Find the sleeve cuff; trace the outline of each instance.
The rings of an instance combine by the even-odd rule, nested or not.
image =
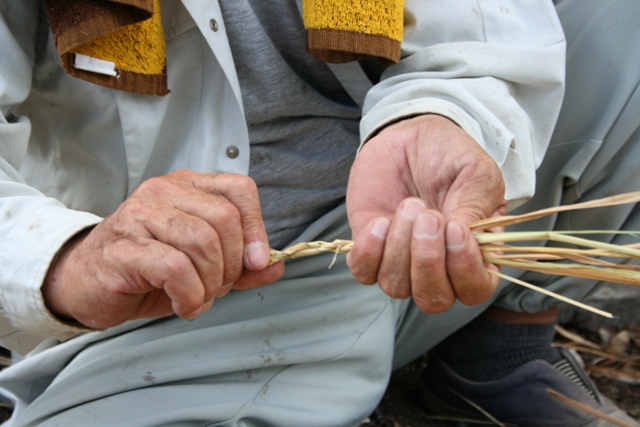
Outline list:
[[[0,283],[2,294],[0,313],[2,325],[6,335],[2,339],[3,346],[22,353],[26,347],[32,347],[45,338],[50,337],[65,340],[83,332],[93,331],[90,329],[63,322],[52,314],[46,307],[41,291],[41,287],[50,265],[59,250],[68,240],[81,231],[100,222],[102,218],[92,214],[67,209],[51,198],[44,202],[40,201],[27,202],[13,208],[19,212],[14,212],[12,216],[2,228],[6,231],[4,242],[0,244]]]

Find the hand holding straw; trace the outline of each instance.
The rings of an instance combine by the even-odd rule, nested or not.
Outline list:
[[[484,260],[495,265],[506,266],[549,274],[576,277],[629,284],[640,285],[640,265],[630,264],[619,264],[603,260],[597,257],[619,258],[626,260],[640,259],[640,242],[629,245],[617,245],[590,240],[576,235],[593,234],[621,234],[640,235],[640,231],[603,231],[599,230],[531,232],[508,232],[496,233],[479,231],[500,226],[507,226],[540,218],[545,216],[564,211],[612,206],[640,201],[640,192],[633,192],[577,204],[552,207],[517,216],[507,215],[483,220],[470,225],[484,255]],[[319,241],[299,243],[281,251],[271,250],[271,263],[286,259],[308,256],[328,252],[337,254],[350,252],[354,242],[347,240],[336,240],[332,242]],[[613,317],[610,313],[605,312],[500,273],[488,271],[502,278],[604,316]],[[532,240],[545,240],[561,242],[577,246],[577,248],[513,246],[507,243],[531,241]],[[557,263],[564,260],[574,261],[570,263]]]

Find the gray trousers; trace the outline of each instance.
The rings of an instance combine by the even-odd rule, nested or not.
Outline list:
[[[457,305],[441,315],[425,315],[408,300],[389,299],[377,287],[355,284],[341,256],[330,270],[332,254],[290,261],[285,277],[277,283],[252,290],[231,293],[198,319],[189,322],[173,317],[158,320],[132,322],[104,332],[83,335],[62,344],[47,341],[24,360],[0,373],[0,388],[17,403],[11,426],[70,426],[355,426],[374,409],[384,392],[392,369],[418,357],[481,313],[492,301],[473,307]],[[569,42],[568,93],[551,147],[538,175],[538,194],[520,210],[530,210],[561,203],[570,203],[638,189],[640,98],[637,92],[640,56],[626,50],[640,41],[640,8],[635,0],[565,0],[558,5]],[[640,229],[638,210],[635,205],[591,212],[567,213],[525,225],[535,229]],[[535,312],[557,303],[546,296],[504,284],[496,294],[496,304],[511,309]],[[350,238],[343,205],[319,220],[298,238],[302,241]],[[524,273],[526,279],[573,298],[587,297],[599,284],[581,280],[552,278]]]

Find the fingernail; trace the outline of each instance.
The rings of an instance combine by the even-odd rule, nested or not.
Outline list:
[[[371,233],[375,236],[383,240],[386,239],[388,233],[390,228],[390,220],[385,218],[380,219],[376,220],[371,229]]]
[[[419,200],[415,199],[411,199],[404,201],[401,207],[400,212],[401,215],[411,220],[415,219],[422,210],[425,209],[425,205]]]
[[[250,243],[245,246],[245,254],[244,252],[245,263],[248,267],[252,267],[257,269],[261,269],[267,267],[269,263],[269,252],[266,246],[263,242],[259,241],[254,242]]]
[[[453,223],[448,223],[446,230],[446,245],[447,249],[456,250],[461,249],[464,245],[464,233],[462,228],[459,224]]]
[[[434,215],[428,214],[422,214],[418,215],[415,221],[413,229],[413,233],[415,237],[425,239],[432,239],[437,236],[438,230],[438,219]]]

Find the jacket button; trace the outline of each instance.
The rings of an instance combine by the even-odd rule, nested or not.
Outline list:
[[[239,155],[239,151],[238,147],[234,146],[235,145],[231,145],[226,148],[226,154],[228,158],[233,159],[237,158]]]
[[[219,26],[216,20],[214,19],[210,19],[209,24],[210,28],[212,31],[217,32],[219,28]]]

